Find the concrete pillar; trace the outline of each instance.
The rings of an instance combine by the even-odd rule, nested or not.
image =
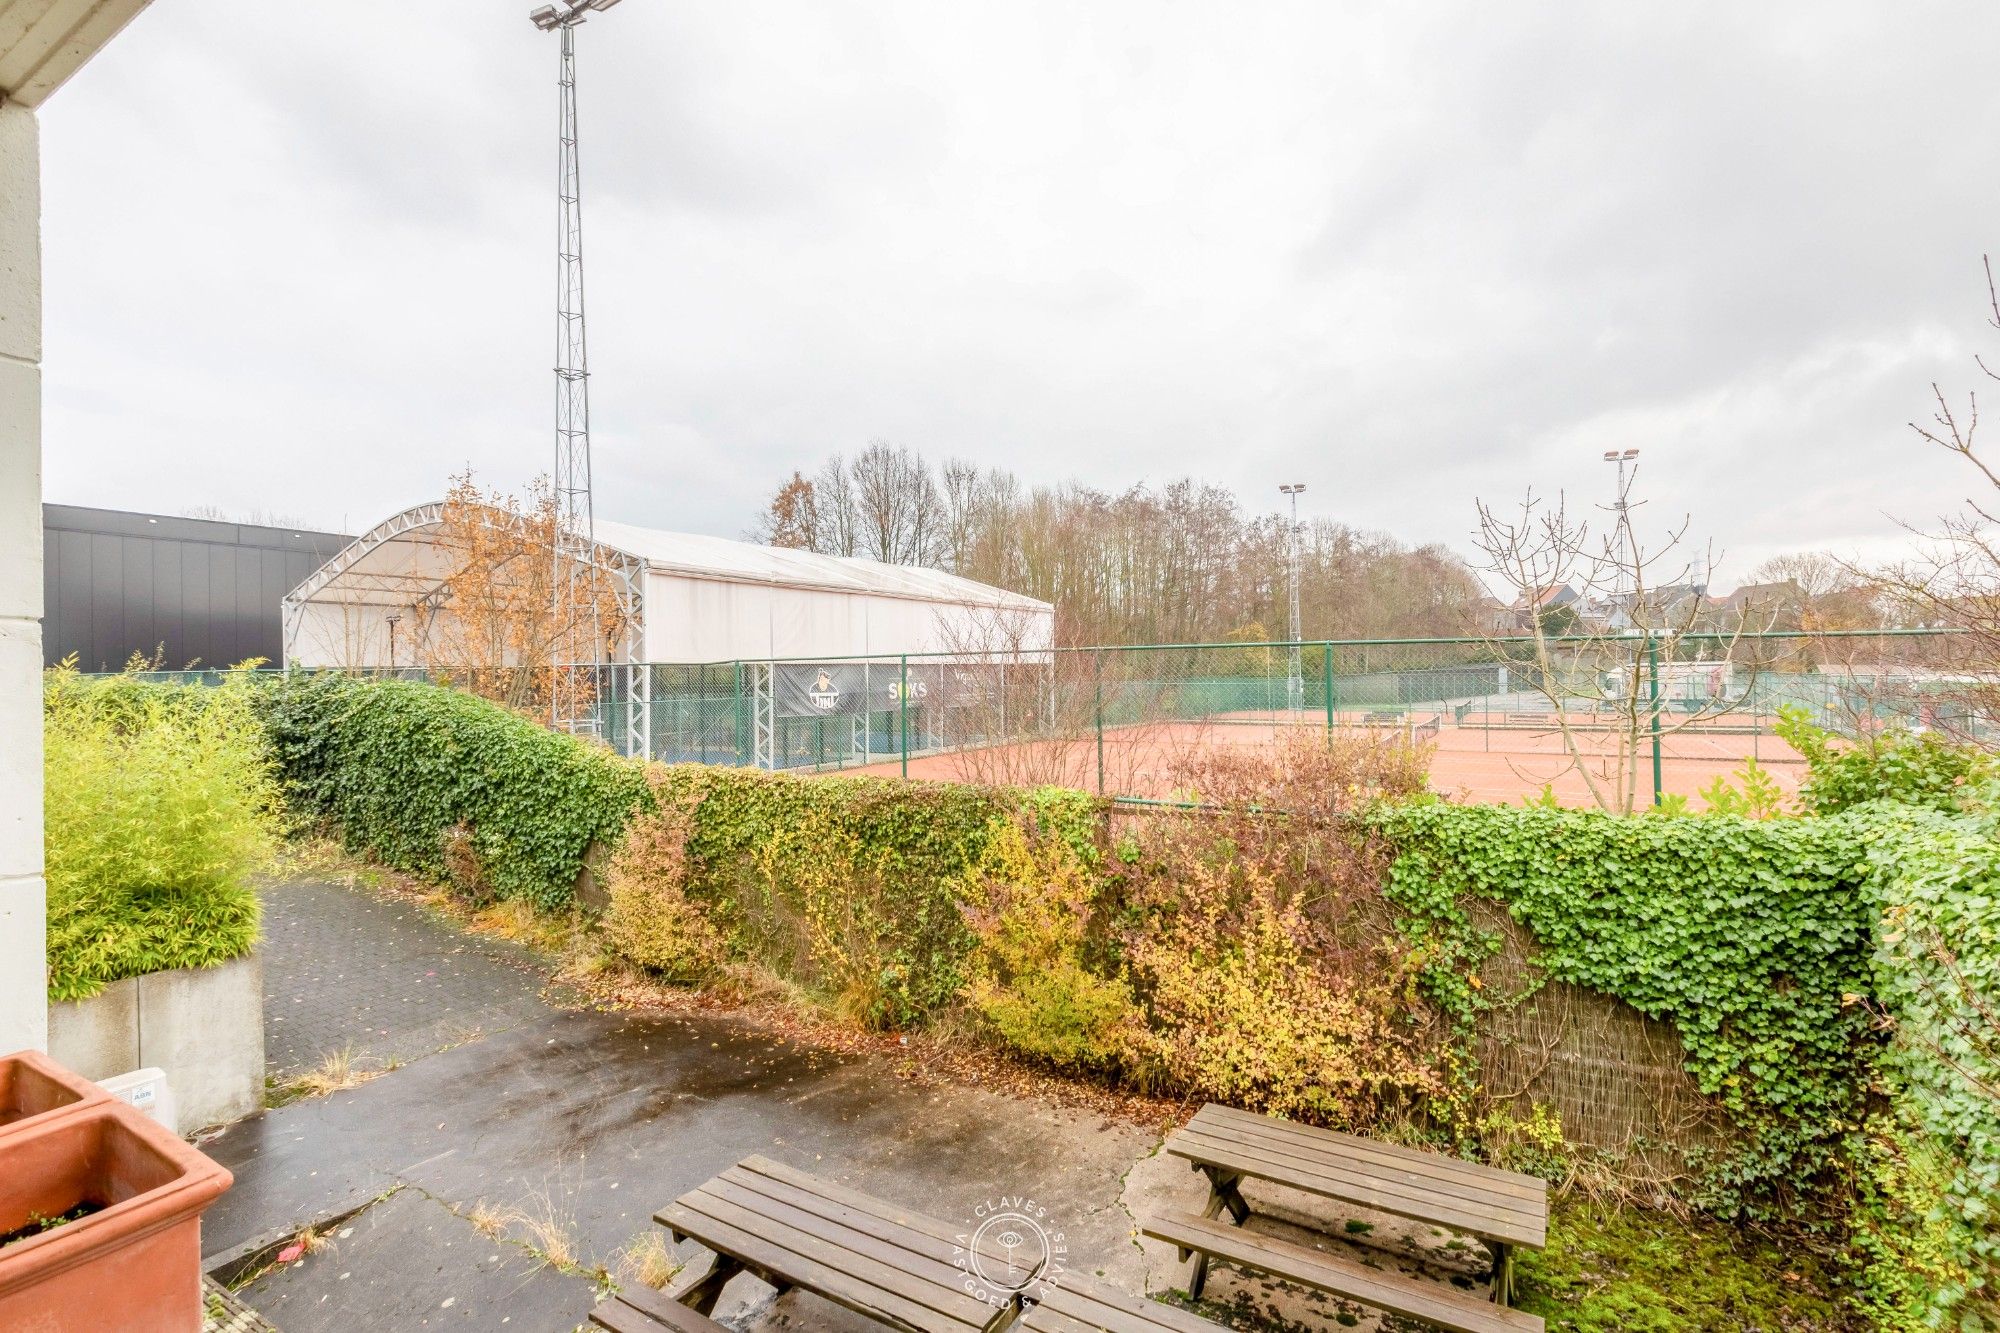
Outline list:
[[[45,1049],[47,1036],[42,810],[42,736],[40,700],[42,573],[40,404],[41,292],[38,123],[31,108],[0,100],[0,1054],[26,1047]]]

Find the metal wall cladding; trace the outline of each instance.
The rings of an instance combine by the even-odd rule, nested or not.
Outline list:
[[[44,659],[51,666],[74,654],[81,671],[119,670],[136,653],[169,669],[228,666],[255,657],[277,664],[282,654],[281,602],[284,595],[352,540],[338,534],[52,504],[43,506],[45,570]]]

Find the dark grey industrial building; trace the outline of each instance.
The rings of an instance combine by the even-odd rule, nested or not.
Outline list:
[[[159,653],[164,668],[225,667],[256,656],[277,664],[282,653],[281,598],[352,539],[338,534],[52,504],[43,505],[45,567],[44,658],[51,666],[73,653],[83,671],[117,670],[136,652],[150,659]]]

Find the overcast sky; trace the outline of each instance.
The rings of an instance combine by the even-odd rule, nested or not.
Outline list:
[[[1467,549],[1476,496],[1507,500],[1531,485],[1597,500],[1610,490],[1604,448],[1640,447],[1654,517],[1685,512],[1728,553],[1719,585],[1781,549],[1869,550],[1966,495],[1965,475],[1908,438],[1935,379],[1970,388],[1972,352],[2000,346],[1983,322],[1980,253],[2000,246],[2000,102],[1991,81],[2000,5],[1855,2],[1481,5],[1186,4],[698,3],[632,0],[579,31],[598,512],[623,521],[739,536],[782,476],[874,438],[1108,488],[1191,473],[1266,506],[1280,481],[1304,480],[1308,512]],[[439,492],[457,468],[511,488],[548,469],[551,453],[556,40],[527,23],[525,0],[357,0],[315,4],[161,0],[44,109],[47,498],[172,513],[202,503],[354,530]]]

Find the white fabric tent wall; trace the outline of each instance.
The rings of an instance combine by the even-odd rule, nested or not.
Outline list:
[[[1053,644],[1053,609],[1048,603],[937,571],[599,521],[598,543],[626,557],[619,567],[638,570],[641,633],[630,651],[642,662],[679,664],[933,654],[1040,653]],[[404,611],[397,666],[417,663],[413,607],[436,588],[449,562],[432,537],[442,524],[441,506],[432,503],[394,515],[357,540],[287,597],[287,664],[370,669],[389,665],[386,616]]]
[[[1042,651],[1053,645],[1052,612],[1045,607],[1003,609],[920,599],[715,580],[650,570],[645,581],[645,660],[657,663],[694,663],[742,660],[829,659],[906,654]]]

